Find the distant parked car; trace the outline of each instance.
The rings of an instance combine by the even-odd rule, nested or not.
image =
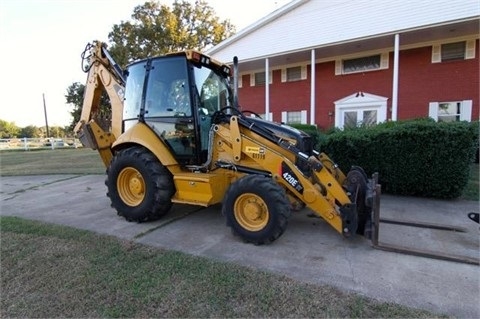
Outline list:
[[[44,146],[52,146],[52,142],[54,147],[62,147],[67,146],[69,145],[62,140],[64,139],[59,139],[49,138],[45,141]]]

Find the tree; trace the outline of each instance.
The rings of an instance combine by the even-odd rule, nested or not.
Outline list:
[[[59,126],[52,126],[54,127],[50,127],[49,131],[50,135],[50,137],[60,138],[65,136],[65,132],[63,128]]]
[[[124,67],[130,62],[152,56],[190,49],[196,49],[201,50],[217,44],[235,33],[235,27],[227,20],[221,20],[216,16],[213,8],[208,5],[206,1],[202,0],[197,1],[193,4],[185,0],[175,0],[172,8],[155,1],[147,2],[134,8],[131,21],[123,21],[119,24],[115,24],[108,37],[111,45],[109,50],[117,62]]]
[[[9,122],[0,119],[0,138],[11,138],[16,137],[18,136],[20,132],[20,127],[16,126],[14,122]]]
[[[150,1],[135,7],[130,21],[122,21],[114,26],[108,36],[110,44],[108,49],[117,63],[123,67],[133,61],[174,51],[180,51],[188,49],[196,49],[201,50],[217,44],[236,32],[234,26],[227,20],[222,20],[215,15],[215,11],[203,0],[197,1],[193,4],[185,0],[175,0],[171,8],[156,1]],[[77,82],[69,86],[66,93],[67,104],[73,105],[74,109],[71,113],[73,117],[69,130],[73,130],[80,118],[83,100],[84,85]],[[108,97],[105,93],[102,97],[100,112],[95,116],[96,121],[106,130],[111,117]]]
[[[38,127],[31,125],[21,128],[19,136],[21,137],[34,138],[40,137],[41,133],[41,131]]]

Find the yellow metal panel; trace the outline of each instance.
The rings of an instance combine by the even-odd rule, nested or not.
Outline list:
[[[168,167],[172,172],[172,166],[178,165],[178,163],[171,153],[167,147],[153,131],[145,124],[139,122],[132,127],[121,135],[118,138],[112,146],[113,150],[114,149],[124,144],[132,143],[142,145],[153,153],[160,161],[163,165]]]
[[[346,177],[344,173],[342,171],[325,153],[321,153],[318,158],[321,162],[323,166],[325,166],[328,170],[335,178],[341,185],[343,185],[345,181]]]
[[[217,170],[215,174],[207,173],[178,173],[174,175],[174,181],[177,192],[172,199],[173,202],[206,206],[221,202],[228,187],[230,179],[228,177],[228,173],[222,170]]]
[[[233,158],[235,162],[236,162],[240,161],[241,157],[242,149],[242,138],[240,132],[240,128],[238,122],[238,118],[235,116],[231,116],[230,121],[231,142],[233,147]]]

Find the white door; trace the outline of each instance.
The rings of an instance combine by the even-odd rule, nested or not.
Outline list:
[[[387,120],[387,102],[388,98],[363,92],[359,92],[334,102],[335,106],[335,126],[339,128],[374,125],[383,122]]]
[[[367,108],[357,109],[353,108],[349,109],[350,108],[346,108],[341,110],[341,121],[340,126],[343,128],[355,127],[360,126],[368,126],[376,124],[379,122],[378,113],[376,109],[372,108]]]

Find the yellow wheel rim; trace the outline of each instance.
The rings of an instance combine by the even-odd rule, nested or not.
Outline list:
[[[145,196],[145,182],[142,176],[139,171],[131,167],[127,167],[122,170],[119,174],[117,180],[117,187],[118,193],[120,197],[124,203],[130,206],[137,206],[144,200]]]
[[[251,193],[246,193],[239,196],[236,200],[234,204],[234,214],[237,221],[241,227],[249,231],[258,231],[262,229],[267,225],[269,218],[269,214],[267,206],[263,199],[256,195]]]

